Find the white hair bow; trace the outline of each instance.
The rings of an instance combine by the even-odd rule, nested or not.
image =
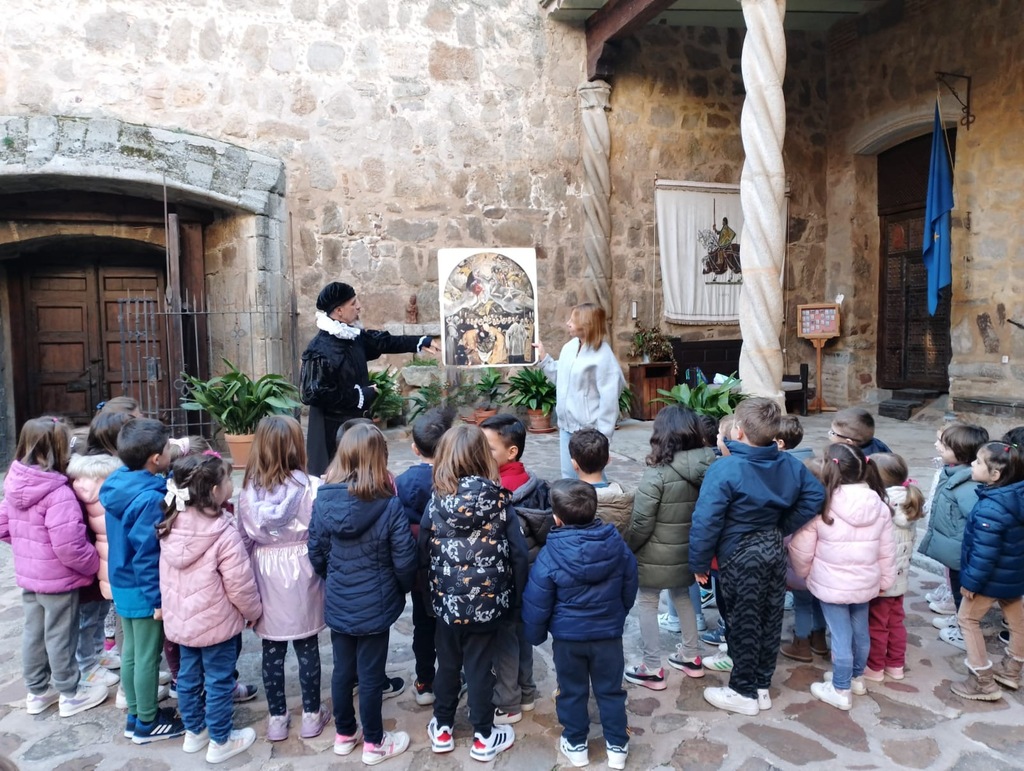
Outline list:
[[[169,506],[173,503],[176,510],[180,512],[184,510],[190,499],[189,489],[186,487],[182,488],[177,486],[172,479],[167,482],[167,493],[164,499],[165,503]]]

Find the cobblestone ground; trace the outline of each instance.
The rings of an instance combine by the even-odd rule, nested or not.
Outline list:
[[[940,581],[934,565],[916,564],[906,602],[909,645],[906,680],[869,686],[868,695],[855,698],[853,711],[845,714],[813,700],[807,688],[830,667],[824,658],[802,665],[780,658],[771,693],[774,707],[752,719],[713,710],[701,697],[703,687],[726,682],[725,675],[712,674],[695,681],[669,668],[669,688],[658,693],[629,685],[627,705],[632,733],[629,769],[760,769],[805,767],[1006,769],[1024,767],[1023,694],[1006,692],[1006,699],[996,703],[966,702],[949,693],[950,680],[964,676],[963,654],[938,640],[923,593]],[[10,550],[2,546],[0,558],[0,645],[7,655],[0,656],[0,751],[23,769],[140,769],[151,770],[205,768],[203,758],[183,754],[178,740],[138,748],[122,737],[123,714],[113,706],[113,688],[107,704],[64,721],[52,709],[36,718],[26,715],[20,669],[21,610],[19,590],[14,586]],[[288,690],[294,725],[291,739],[274,745],[265,741],[266,704],[262,696],[235,709],[235,725],[255,727],[260,738],[250,750],[224,764],[224,768],[290,770],[361,766],[358,752],[343,759],[332,755],[332,731],[308,742],[297,738],[299,702],[294,658],[290,654]],[[544,697],[516,728],[517,744],[493,763],[496,768],[533,770],[559,768],[557,741],[560,731],[550,696],[555,686],[549,643],[536,650],[536,678]],[[459,711],[456,752],[442,757],[431,754],[424,728],[431,714],[407,693],[384,703],[385,727],[408,731],[413,742],[408,753],[385,764],[390,769],[476,768],[469,756],[470,729],[464,705]],[[931,477],[931,446],[941,414],[909,424],[879,418],[878,435],[907,457],[914,477],[926,484]],[[628,423],[616,433],[609,477],[634,486],[642,473],[651,424]],[[388,671],[411,680],[413,664],[409,611],[394,626]],[[524,461],[542,476],[557,477],[557,437],[530,437]],[[247,632],[240,667],[245,681],[259,683],[259,643]],[[391,432],[392,469],[398,473],[414,461],[404,432]],[[805,419],[806,442],[818,449],[826,442],[828,415]],[[636,617],[629,617],[625,635],[627,661],[640,655]],[[328,634],[321,635],[325,699],[330,696],[331,653]],[[590,741],[592,767],[604,768],[605,754],[596,722]],[[991,653],[998,656],[997,615],[987,618]],[[662,642],[667,653],[673,649],[673,636],[663,631]],[[787,614],[783,635],[791,634],[792,614]],[[712,609],[707,615],[710,624],[717,618]]]

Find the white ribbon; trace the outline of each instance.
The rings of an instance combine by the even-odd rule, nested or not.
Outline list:
[[[184,511],[190,499],[189,488],[179,488],[171,479],[167,483],[167,493],[164,499],[165,503],[169,506],[173,503],[178,512]]]

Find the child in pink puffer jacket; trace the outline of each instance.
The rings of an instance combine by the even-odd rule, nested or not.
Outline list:
[[[832,672],[826,673],[825,682],[811,684],[811,693],[816,698],[842,710],[852,708],[851,693],[866,694],[863,676],[870,648],[868,607],[871,600],[893,585],[896,575],[894,534],[891,511],[886,501],[886,493],[876,468],[856,446],[836,442],[826,449],[822,461],[812,461],[812,467],[826,488],[825,510],[795,534],[789,546],[791,564],[796,574],[806,578],[807,588],[819,600],[831,638]]]
[[[233,491],[229,465],[211,450],[201,455],[187,455],[174,462],[165,500],[165,518],[157,528],[160,544],[160,585],[165,636],[180,645],[180,667],[177,685],[179,710],[186,729],[183,750],[192,754],[208,746],[206,760],[217,764],[244,751],[256,741],[254,729],[232,730],[234,671],[237,654],[235,637],[261,617],[262,607],[249,558],[233,517],[222,510]]]
[[[21,587],[24,616],[22,666],[28,692],[27,707],[28,714],[39,714],[58,701],[60,717],[69,717],[102,703],[107,698],[107,686],[82,682],[75,657],[79,623],[79,589],[92,583],[99,568],[99,555],[88,538],[82,512],[65,474],[69,458],[70,430],[58,417],[42,417],[27,421],[22,428],[14,460],[4,482],[4,497],[0,504],[0,539],[12,545],[16,582]],[[48,687],[52,678],[55,689]]]

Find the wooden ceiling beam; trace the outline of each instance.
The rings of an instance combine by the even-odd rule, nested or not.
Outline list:
[[[632,34],[674,4],[677,0],[609,0],[609,2],[589,18],[586,23],[587,59],[587,79],[592,80],[611,73],[611,60],[613,52],[608,45]]]

